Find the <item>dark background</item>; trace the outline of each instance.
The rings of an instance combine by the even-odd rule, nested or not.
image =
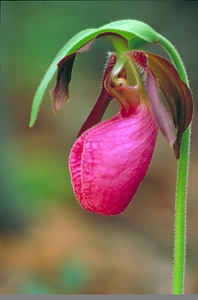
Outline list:
[[[33,128],[28,128],[32,100],[39,83],[52,60],[61,47],[75,34],[87,28],[96,27],[120,19],[137,19],[145,22],[174,43],[184,61],[188,74],[195,101],[198,95],[197,57],[198,41],[197,37],[198,19],[198,5],[196,1],[110,1],[14,2],[1,2],[2,29],[1,56],[2,73],[1,102],[1,137],[0,238],[0,292],[13,294],[86,293],[134,294],[145,293],[164,294],[171,293],[172,282],[174,205],[175,186],[177,167],[173,154],[164,138],[159,133],[157,145],[149,172],[134,200],[125,212],[116,217],[104,217],[85,212],[80,207],[73,194],[68,169],[68,156],[78,131],[99,93],[101,77],[106,58],[106,52],[113,49],[107,41],[99,39],[90,52],[78,56],[74,68],[70,91],[71,100],[56,118],[53,114],[49,92],[45,94],[37,122]],[[193,125],[188,197],[187,236],[186,293],[198,293],[198,250],[197,215],[198,211],[197,192],[198,141],[196,132],[198,126],[196,110]],[[117,106],[111,105],[105,117],[113,115],[117,110]],[[54,87],[55,77],[50,84],[50,89]]]

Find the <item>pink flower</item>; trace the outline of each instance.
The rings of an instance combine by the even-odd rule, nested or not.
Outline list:
[[[133,50],[119,54],[111,53],[105,69],[101,92],[95,105],[80,131],[79,136],[71,151],[69,162],[72,183],[76,197],[83,208],[88,211],[104,215],[115,215],[124,211],[132,200],[147,173],[155,147],[158,130],[158,126],[174,150],[176,158],[179,158],[181,138],[183,133],[190,123],[192,116],[192,100],[190,92],[186,84],[182,81],[173,65],[162,57],[146,52]],[[93,43],[89,43],[82,48],[60,61],[56,87],[51,93],[54,101],[54,110],[57,112],[68,98],[68,86],[71,76],[72,67],[76,54],[86,51],[92,47]],[[107,121],[101,122],[104,112],[108,105],[114,98],[120,103],[120,112],[115,116]],[[158,93],[159,87],[165,95],[171,111],[173,123],[159,98]],[[144,72],[145,80],[141,79]]]
[[[146,174],[151,160],[156,141],[158,126],[152,111],[143,105],[139,105],[133,115],[124,117],[121,112],[113,118],[93,127],[81,135],[73,146],[70,156],[70,169],[73,187],[77,198],[84,209],[100,214],[107,215],[114,215],[122,212],[129,204]]]

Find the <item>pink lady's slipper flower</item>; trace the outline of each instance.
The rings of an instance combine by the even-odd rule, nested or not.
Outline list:
[[[110,52],[104,74],[101,92],[95,105],[81,129],[77,140],[72,148],[69,161],[72,184],[77,198],[83,208],[88,211],[104,215],[116,215],[125,210],[133,198],[146,175],[150,164],[156,143],[158,127],[162,132],[174,150],[176,158],[179,158],[181,138],[183,133],[190,123],[192,115],[192,99],[188,87],[180,78],[175,68],[170,62],[163,58],[148,52],[134,50],[132,51],[123,51],[118,54]],[[58,63],[58,74],[56,87],[51,93],[54,100],[54,111],[57,112],[68,98],[68,85],[71,78],[72,69],[76,54],[90,49],[93,44],[93,40],[74,53],[65,57]],[[108,120],[101,122],[104,112],[108,105],[113,99],[119,102],[120,110],[117,115]],[[163,93],[169,105],[172,116],[173,122],[159,98],[159,87]]]

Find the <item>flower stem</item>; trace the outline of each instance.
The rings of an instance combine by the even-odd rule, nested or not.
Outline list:
[[[174,258],[173,281],[173,294],[184,294],[184,283],[185,269],[186,235],[186,199],[188,179],[189,152],[190,144],[190,127],[184,132],[181,148],[181,155],[178,163],[177,184],[175,204],[175,233]]]
[[[187,196],[188,180],[189,164],[190,148],[191,126],[189,126],[183,135],[182,140],[180,153],[180,157],[178,162],[177,177],[175,204],[174,246],[174,256],[173,275],[173,279],[172,294],[184,294],[185,266],[186,244],[186,208]],[[182,80],[188,84],[188,80],[186,71],[182,61],[177,51],[171,43],[166,39],[159,34],[159,43],[163,46],[170,56]]]

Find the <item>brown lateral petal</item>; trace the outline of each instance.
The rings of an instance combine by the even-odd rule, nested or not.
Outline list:
[[[159,98],[158,91],[158,84],[157,79],[153,74],[151,70],[147,69],[147,85],[148,95],[150,100],[152,104],[152,108],[156,118],[161,131],[166,138],[169,144],[172,146],[176,140],[176,135],[173,129],[172,125],[173,125],[171,120],[165,108]]]
[[[117,58],[116,54],[112,53],[109,56],[106,66],[103,78],[101,91],[96,103],[90,113],[88,117],[82,126],[78,134],[78,137],[85,131],[95,125],[100,122],[104,114],[106,109],[108,106],[110,102],[114,97],[108,93],[108,92],[105,88],[104,83],[107,77],[111,71],[117,60]]]
[[[95,104],[88,117],[82,126],[78,134],[78,137],[85,131],[100,122],[104,114],[106,109],[113,98],[103,87],[96,103]]]
[[[75,60],[76,54],[85,52],[89,51],[92,47],[95,41],[95,39],[93,39],[78,50],[75,52],[63,58],[58,64],[58,69],[57,80],[56,85],[54,89],[50,91],[50,94],[53,100],[53,110],[56,115],[68,99],[69,98],[69,94],[68,87],[71,79],[71,75],[73,66]]]
[[[174,150],[176,158],[179,158],[180,154],[180,146],[183,133],[187,128],[189,126],[192,119],[193,109],[193,102],[191,92],[187,85],[181,79],[177,71],[173,65],[167,60],[162,57],[153,54],[148,52],[136,51],[130,51],[128,54],[133,60],[145,69],[149,68],[157,79],[160,88],[164,94],[169,105],[171,111],[174,124],[177,131],[177,138],[174,144]]]
[[[177,130],[177,137],[176,141],[174,145],[174,150],[176,158],[179,158],[180,154],[180,146],[182,138],[183,133],[187,128],[189,126],[192,119],[193,109],[193,102],[191,92],[187,85],[181,80],[177,71],[171,63],[165,59],[159,56],[152,54],[148,53],[148,66],[156,76],[158,80],[159,85],[166,98],[171,110],[173,118],[174,123]]]

